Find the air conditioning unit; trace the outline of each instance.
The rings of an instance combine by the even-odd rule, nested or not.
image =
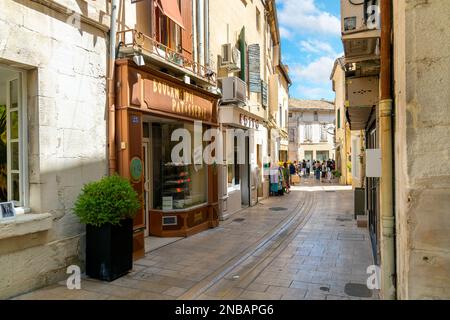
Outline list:
[[[246,96],[247,90],[246,83],[238,77],[229,77],[221,79],[222,89],[221,87],[222,93],[222,103],[231,103],[246,104]]]
[[[370,29],[368,25],[368,21],[372,22],[376,22],[379,17],[374,16],[379,14],[379,10],[375,11],[373,9],[379,6],[378,0],[341,0],[341,22],[342,34],[352,33],[354,32],[361,31],[366,29]]]
[[[371,107],[377,104],[379,99],[379,78],[375,76],[371,76],[369,77],[349,78],[346,80],[347,94],[347,107]]]
[[[223,46],[222,44],[221,66],[222,68],[226,68],[229,72],[236,72],[241,70],[240,66],[241,62],[241,54],[239,50],[235,47],[230,44],[224,44]]]

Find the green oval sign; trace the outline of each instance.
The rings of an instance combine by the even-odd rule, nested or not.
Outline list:
[[[131,160],[130,165],[130,173],[132,180],[136,181],[140,181],[142,176],[143,169],[142,160],[137,157],[135,157]]]

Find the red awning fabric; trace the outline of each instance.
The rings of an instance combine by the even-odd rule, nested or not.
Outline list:
[[[185,29],[179,6],[178,5],[178,1],[176,0],[157,0],[158,7],[161,9],[162,13],[182,28]]]

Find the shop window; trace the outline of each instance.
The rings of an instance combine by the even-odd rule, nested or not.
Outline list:
[[[152,123],[152,138],[151,140],[153,152],[152,169],[153,167],[153,209],[160,210],[170,210],[185,209],[206,203],[207,201],[207,174],[208,170],[206,164],[197,165],[190,161],[192,163],[176,163],[172,161],[171,154],[174,146],[180,143],[179,141],[171,141],[171,137],[174,130],[183,128],[187,130],[192,138],[194,137],[194,124],[190,123],[161,123]],[[190,143],[191,147],[190,151],[192,156],[194,153],[194,144]],[[206,142],[202,142],[204,150]],[[202,136],[206,129],[204,125]]]
[[[24,118],[22,103],[22,79],[21,74],[7,70],[9,69],[0,68],[0,202],[13,201],[15,206],[23,206],[24,202],[23,192],[25,188],[23,159],[24,137],[23,131],[25,126],[21,123]]]

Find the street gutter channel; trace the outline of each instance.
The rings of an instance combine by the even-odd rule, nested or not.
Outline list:
[[[230,279],[238,280],[233,276],[239,274],[239,283],[248,282],[248,276],[257,272],[256,276],[274,259],[281,253],[288,244],[286,240],[295,237],[295,232],[300,226],[303,227],[305,219],[308,215],[314,205],[314,193],[302,193],[307,200],[299,201],[288,217],[276,225],[259,240],[229,260],[220,268],[195,285],[180,297],[177,300],[191,300],[196,298],[205,292],[227,276],[230,275]],[[254,258],[254,254],[259,250],[264,248],[267,244],[271,244],[265,250],[266,254],[256,261],[245,264],[244,262],[250,258]],[[240,268],[237,267],[250,268],[242,273],[232,271]],[[237,282],[234,282],[227,291],[235,287]],[[272,255],[278,249],[279,253]]]

